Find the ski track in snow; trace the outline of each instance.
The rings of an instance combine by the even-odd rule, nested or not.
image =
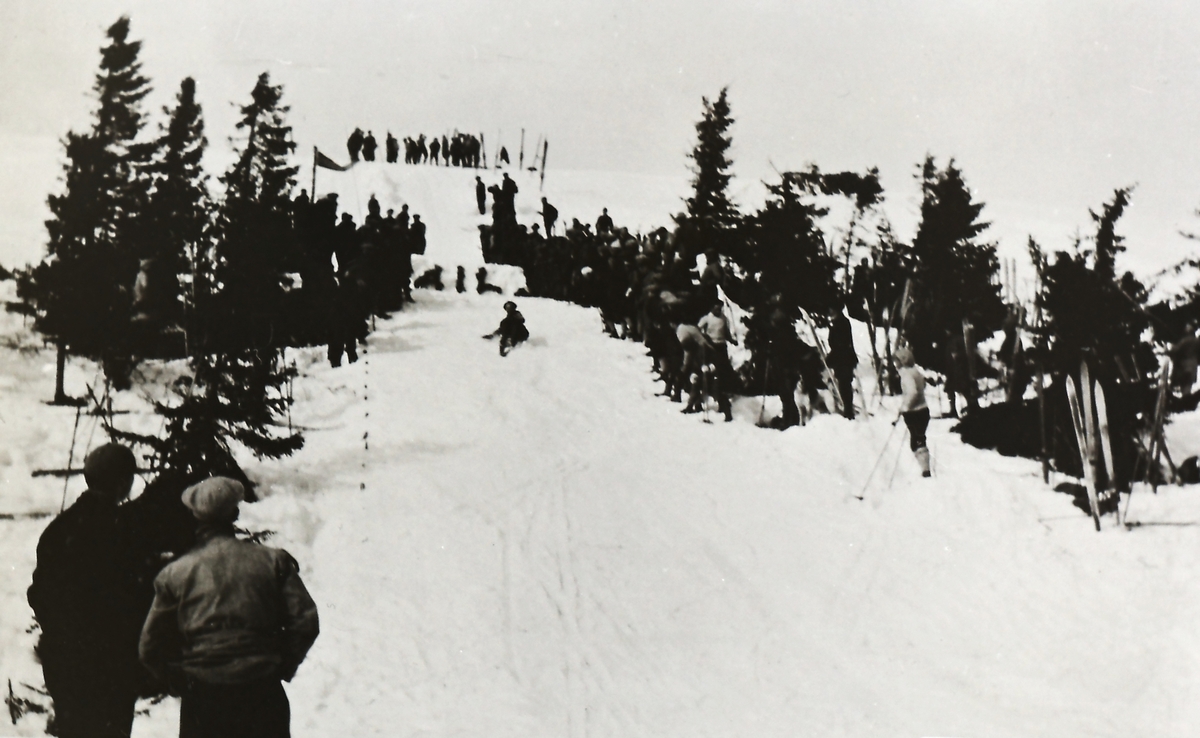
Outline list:
[[[1135,492],[1130,516],[1144,527],[1093,533],[1089,517],[1041,482],[1039,464],[962,446],[947,419],[934,419],[929,436],[937,477],[922,481],[901,427],[891,435],[892,398],[868,420],[825,415],[783,433],[756,428],[760,398],[738,398],[734,423],[706,425],[656,393],[642,346],[604,337],[596,311],[538,299],[517,299],[533,338],[504,359],[482,338],[502,317],[503,296],[417,291],[417,305],[378,323],[360,363],[331,370],[320,348],[288,351],[300,369],[291,421],[306,429],[306,448],[281,463],[244,460],[265,498],[244,510],[243,523],[294,554],[321,613],[322,634],[289,689],[295,736],[914,736],[1190,736],[1199,722],[1199,600],[1188,576],[1197,566],[1200,499],[1187,487]],[[54,513],[62,500],[63,481],[28,476],[33,469],[64,466],[75,414],[39,402],[52,394],[53,358],[7,314],[0,329],[30,350],[0,352],[1,513]],[[34,563],[34,545],[48,517],[0,519],[7,571],[0,597],[0,678],[40,686],[24,592]],[[134,723],[139,738],[175,736],[178,702],[168,698]],[[137,392],[117,397],[118,426],[154,430],[158,424]],[[450,186],[463,188],[462,208],[473,206],[468,172],[425,173],[431,198]],[[72,394],[95,381],[95,366],[73,360],[67,380]],[[80,421],[74,464],[101,439],[86,414]],[[1181,458],[1200,424],[1192,415],[1171,427]],[[28,715],[11,731],[39,735],[45,720]],[[455,263],[431,238],[430,263]],[[431,232],[452,220],[430,208]],[[471,226],[458,229],[463,254],[474,235]],[[67,504],[83,487],[78,477],[68,484]],[[864,491],[869,471],[882,452],[880,467]]]

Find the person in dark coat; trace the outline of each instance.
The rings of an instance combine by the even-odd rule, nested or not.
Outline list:
[[[359,155],[364,143],[363,133],[357,127],[347,140],[348,152],[352,163],[359,162]]]
[[[377,147],[377,143],[372,132],[369,131],[364,139],[363,139],[362,150],[363,157],[365,161],[372,162],[375,160],[375,154]]]
[[[343,353],[351,364],[358,361],[357,340],[366,337],[369,308],[367,301],[367,283],[362,274],[361,265],[357,265],[339,278],[339,282],[330,305],[331,310],[328,322],[327,354],[331,367],[341,367]]]
[[[554,235],[554,230],[558,215],[558,211],[553,205],[549,203],[545,197],[541,197],[542,207],[541,216],[542,214],[545,230],[545,234],[548,238]]]
[[[607,208],[603,208],[603,212],[598,218],[595,225],[597,234],[605,234],[609,232],[613,229],[613,222],[611,218],[608,214]]]
[[[337,260],[337,273],[339,277],[345,274],[346,270],[361,256],[362,248],[353,216],[348,213],[343,213],[342,218],[336,229],[336,236],[335,253]]]
[[[501,163],[508,164],[510,163],[509,155],[506,148],[502,146],[499,153],[499,160]]]
[[[858,360],[854,347],[850,322],[841,309],[835,307],[830,310],[829,349],[828,362],[837,382],[838,392],[842,406],[842,414],[851,420],[855,417],[853,379]]]
[[[245,490],[239,481],[215,476],[185,489],[181,499],[197,520],[196,545],[187,553],[164,568],[154,580],[155,599],[140,635],[139,656],[145,667],[180,693],[180,738],[287,738],[290,734],[290,705],[280,680],[290,682],[319,633],[318,609],[299,577],[298,563],[285,551],[236,538],[234,526]]]
[[[426,224],[420,220],[420,215],[414,215],[412,223],[409,229],[409,242],[411,246],[411,253],[421,255],[425,254],[426,246]]]
[[[439,164],[439,159],[441,146],[440,139],[433,137],[429,145],[429,151],[430,159],[435,166]]]
[[[490,339],[498,337],[500,339],[499,350],[501,356],[506,356],[511,349],[529,338],[529,333],[522,315],[517,308],[516,303],[509,301],[504,304],[506,314],[499,326],[493,333],[485,335],[484,338]]]
[[[386,151],[386,159],[387,163],[397,163],[399,152],[399,142],[389,131],[386,135],[385,143]]]
[[[480,176],[476,176],[475,192],[478,210],[480,215],[486,215],[486,210],[487,189]]]
[[[135,456],[127,447],[109,443],[92,451],[85,459],[84,473],[88,488],[73,505],[52,521],[40,537],[37,549],[37,563],[27,596],[42,632],[37,649],[47,689],[54,703],[54,729],[61,738],[126,738],[130,735],[137,696],[148,677],[136,661],[137,638],[146,609],[138,590],[132,541],[118,514],[118,507],[130,492],[136,470]]]

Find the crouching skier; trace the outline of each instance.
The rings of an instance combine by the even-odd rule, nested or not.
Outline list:
[[[902,417],[909,431],[911,448],[921,468],[923,477],[930,477],[930,455],[927,447],[926,432],[930,419],[930,414],[925,398],[925,379],[916,366],[913,353],[909,347],[905,346],[896,350],[895,357],[902,388],[902,399],[897,423]]]
[[[501,356],[506,356],[511,349],[529,338],[529,333],[526,327],[524,318],[513,301],[509,301],[504,304],[506,315],[502,320],[498,328],[493,332],[484,336],[485,339],[500,338],[499,352]]]
[[[290,706],[280,680],[290,681],[319,633],[317,608],[300,580],[297,563],[287,552],[234,538],[234,525],[245,489],[238,481],[215,476],[183,491],[182,501],[198,521],[196,544],[192,550],[163,569],[155,580],[155,599],[140,636],[139,655],[143,664],[182,697],[179,738],[289,738]]]

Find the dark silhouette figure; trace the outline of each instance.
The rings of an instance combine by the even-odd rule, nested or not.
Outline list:
[[[375,160],[375,154],[377,147],[377,143],[372,132],[368,132],[367,136],[364,138],[362,146],[362,153],[365,161],[372,162]]]
[[[855,418],[853,381],[855,368],[858,362],[854,348],[851,328],[849,320],[838,307],[830,310],[831,322],[829,332],[829,348],[828,361],[835,376],[842,405],[842,412],[845,417],[851,419]]]
[[[335,240],[335,255],[337,259],[337,275],[340,277],[345,274],[351,265],[360,257],[362,252],[361,244],[353,218],[349,213],[343,213],[341,221],[337,226]]]
[[[367,321],[369,310],[367,302],[367,284],[361,269],[352,269],[342,276],[335,295],[329,320],[328,358],[332,367],[340,367],[344,353],[350,363],[355,363],[359,359],[356,348],[358,340],[365,340],[367,333]]]
[[[871,271],[868,259],[864,257],[858,266],[854,268],[850,299],[848,303],[848,311],[851,317],[861,320],[866,321],[869,315],[873,315],[874,307],[874,294]]]
[[[510,162],[509,155],[506,148],[502,146],[499,153],[499,161],[504,164],[509,164]]]
[[[426,249],[426,226],[421,220],[419,215],[414,215],[412,223],[409,229],[409,240],[411,249],[411,253],[423,255]]]
[[[482,215],[486,214],[486,198],[487,190],[482,180],[479,176],[476,176],[475,192],[479,214]]]
[[[597,234],[605,234],[609,232],[613,229],[613,220],[608,214],[607,208],[603,208],[603,212],[598,218],[595,225]]]
[[[557,209],[547,201],[547,198],[541,197],[542,209],[541,213],[545,229],[545,235],[548,237],[555,235],[555,225],[559,214]]]
[[[487,334],[483,337],[489,339],[500,337],[499,351],[501,356],[506,356],[511,349],[529,338],[529,333],[525,324],[525,320],[514,302],[509,301],[504,304],[506,315],[494,333]]]
[[[359,155],[364,143],[364,139],[362,131],[357,127],[348,139],[347,144],[349,154],[351,162],[354,163],[359,161]]]
[[[487,279],[488,274],[486,268],[481,266],[476,272],[477,294],[496,293],[502,293],[502,289],[496,285],[488,284]]]
[[[444,165],[450,165],[451,155],[451,151],[449,142],[446,136],[443,134],[441,141],[441,151]]]
[[[386,151],[386,159],[387,163],[397,163],[399,154],[399,141],[388,131],[386,137],[385,143]]]
[[[455,288],[457,293],[461,294],[466,292],[465,279],[466,274],[464,266],[457,266]]]
[[[54,702],[56,734],[65,738],[130,736],[136,698],[147,677],[136,661],[137,641],[148,608],[139,589],[130,531],[123,525],[118,506],[129,494],[136,470],[135,458],[127,447],[109,443],[92,451],[85,460],[84,471],[88,488],[74,504],[49,524],[38,542],[36,567],[27,597],[43,633],[36,651],[42,664],[46,687]]]
[[[413,281],[413,287],[420,289],[434,289],[442,292],[444,286],[441,277],[443,270],[441,266],[435,265]]]

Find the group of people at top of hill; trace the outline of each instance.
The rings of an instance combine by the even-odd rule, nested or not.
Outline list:
[[[402,143],[404,150],[404,162],[408,164],[430,163],[467,168],[479,168],[482,160],[482,141],[474,135],[456,132],[451,136],[444,135],[428,137],[424,134],[397,140],[389,130],[384,141],[386,163],[398,163]],[[347,149],[352,163],[361,161],[375,162],[378,143],[371,131],[365,133],[357,127],[350,135],[347,141]],[[507,151],[502,148],[499,160],[508,164]]]
[[[288,736],[290,719],[288,699],[280,681],[290,681],[319,634],[317,607],[300,579],[298,563],[286,552],[238,538],[234,526],[246,491],[241,481],[214,476],[187,487],[159,476],[136,500],[125,504],[137,472],[134,454],[125,446],[109,443],[91,451],[83,462],[87,491],[46,527],[38,542],[36,567],[27,597],[41,631],[37,652],[54,712],[47,731],[63,738],[129,738],[138,697],[170,693],[181,697],[179,735],[188,738],[228,738],[238,736]]]

